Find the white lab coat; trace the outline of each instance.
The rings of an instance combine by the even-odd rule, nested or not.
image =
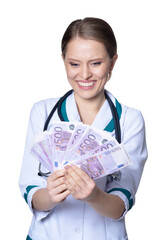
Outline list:
[[[122,141],[129,156],[134,163],[130,166],[121,170],[121,179],[118,181],[107,182],[107,177],[103,177],[95,181],[98,187],[111,194],[118,195],[124,202],[126,210],[121,218],[116,221],[107,217],[103,217],[83,201],[75,200],[72,195],[68,196],[66,200],[58,204],[55,208],[50,211],[44,212],[39,212],[32,209],[32,205],[31,203],[33,194],[40,188],[45,188],[47,183],[45,177],[37,176],[39,163],[30,153],[30,147],[35,135],[43,131],[43,127],[48,115],[58,99],[48,99],[35,104],[31,112],[28,129],[22,166],[19,183],[22,194],[31,210],[33,213],[33,217],[29,232],[28,239],[37,240],[97,240],[97,236],[101,240],[121,240],[128,239],[125,226],[125,215],[130,208],[135,204],[135,196],[143,170],[144,164],[147,158],[147,150],[146,146],[144,121],[140,111],[121,105],[122,111],[120,118],[121,134]],[[95,127],[103,130],[112,120],[111,112],[107,100],[105,102],[99,111],[92,125]],[[80,119],[73,92],[67,99],[63,107],[63,114],[68,117],[69,121],[80,121]],[[49,124],[49,129],[52,125],[52,122],[59,119],[57,112],[55,112]],[[108,93],[114,103],[115,105],[115,98],[109,93]],[[114,136],[114,130],[110,129],[112,135]],[[47,169],[43,168],[43,172],[47,171]]]

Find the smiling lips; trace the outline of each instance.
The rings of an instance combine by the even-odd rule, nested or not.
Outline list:
[[[86,89],[92,88],[95,84],[96,81],[95,80],[93,81],[76,81],[78,85],[81,89],[85,89],[88,88]]]

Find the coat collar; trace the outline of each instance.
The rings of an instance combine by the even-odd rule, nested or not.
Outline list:
[[[113,132],[114,130],[114,124],[112,114],[107,100],[106,100],[100,109],[93,123],[92,122],[92,126],[109,132]],[[76,121],[81,122],[77,107],[74,95],[74,93],[71,94],[71,95],[67,97],[67,98],[63,103],[61,108],[61,112],[63,117],[65,121],[70,121],[74,122]],[[107,93],[113,102],[116,107],[118,114],[119,120],[121,117],[122,109],[121,105],[113,95],[107,91]]]

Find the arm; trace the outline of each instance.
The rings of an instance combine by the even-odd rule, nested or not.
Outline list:
[[[48,215],[50,211],[46,211],[53,208],[67,196],[67,192],[61,195],[60,191],[55,193],[53,190],[59,187],[54,185],[57,178],[64,176],[64,173],[61,172],[60,176],[51,175],[46,182],[45,178],[38,176],[38,172],[39,164],[38,160],[32,155],[30,150],[32,142],[36,134],[40,133],[43,129],[43,126],[48,114],[47,111],[47,105],[44,101],[34,105],[31,112],[29,121],[25,147],[24,154],[19,182],[20,189],[23,196],[30,209],[35,216],[38,221],[44,218]],[[52,198],[54,194],[60,196],[59,201]],[[48,170],[44,168],[44,172]],[[62,185],[60,182],[57,184]]]
[[[43,189],[38,189],[34,194],[32,198],[32,208],[38,211],[46,211],[50,210],[57,205],[55,204],[51,201],[49,193],[47,188],[41,188]]]
[[[110,194],[107,193],[98,188],[95,183],[86,173],[76,166],[72,165],[73,166],[66,166],[65,182],[67,187],[75,199],[86,201],[87,204],[94,208],[97,212],[103,216],[109,217],[115,219],[119,219],[122,215],[125,209],[124,203],[119,196],[114,195]]]
[[[88,200],[87,203],[92,207],[100,214],[103,216],[111,218],[116,220],[120,218],[123,214],[124,210],[125,212],[125,207],[124,203],[120,197],[115,195],[109,194],[105,192],[98,188],[97,189],[97,194],[95,194],[94,198]]]
[[[133,109],[128,109],[123,126],[123,130],[122,134],[123,138],[123,143],[127,152],[133,163],[132,165],[128,167],[121,170],[122,178],[118,181],[114,181],[106,184],[106,188],[105,192],[104,192],[97,188],[94,181],[88,177],[86,178],[83,171],[78,175],[73,172],[73,165],[72,167],[72,171],[68,169],[66,177],[66,184],[72,195],[77,199],[85,200],[85,201],[102,215],[107,216],[111,218],[116,219],[125,215],[127,211],[131,209],[134,204],[135,200],[135,196],[141,177],[143,170],[144,165],[147,158],[147,151],[145,137],[145,130],[144,121],[142,116],[140,112]]]
[[[135,197],[139,184],[143,171],[144,166],[148,155],[147,152],[146,142],[145,135],[145,126],[142,114],[138,111],[134,109],[128,108],[126,112],[125,116],[122,122],[122,141],[126,151],[133,163],[132,165],[125,168],[121,170],[121,179],[118,181],[107,182],[106,189],[105,191],[110,194],[118,196],[124,201],[125,205],[125,211],[123,215],[123,216],[132,208],[135,203]]]

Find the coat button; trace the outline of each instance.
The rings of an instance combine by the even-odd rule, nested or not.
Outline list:
[[[75,232],[77,233],[81,233],[81,229],[79,228],[75,228]]]

